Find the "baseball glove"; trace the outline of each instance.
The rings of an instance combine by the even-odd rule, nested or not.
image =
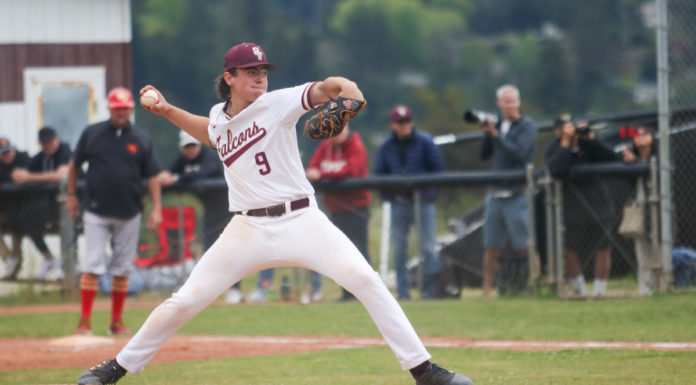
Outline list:
[[[327,101],[310,119],[306,121],[303,134],[313,139],[322,139],[334,137],[341,133],[347,122],[355,117],[366,105],[366,101],[363,101],[341,97],[337,97],[336,99]]]

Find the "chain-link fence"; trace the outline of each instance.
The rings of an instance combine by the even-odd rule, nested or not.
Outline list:
[[[532,240],[539,257],[539,272],[529,266],[527,260],[535,260],[535,252],[522,261],[507,250],[501,256],[495,285],[504,292],[526,291],[529,286],[549,284],[558,294],[591,293],[595,277],[608,275],[608,294],[633,294],[665,289],[670,282],[680,287],[694,283],[688,257],[696,254],[696,204],[692,190],[696,185],[696,52],[696,3],[689,0],[659,0],[654,3],[657,14],[655,29],[666,32],[666,45],[661,45],[659,33],[656,41],[658,82],[668,78],[667,88],[657,90],[663,101],[655,112],[590,118],[595,135],[615,152],[617,159],[632,154],[642,166],[589,166],[567,178],[551,178],[546,169],[545,151],[556,137],[548,125],[540,131],[533,177],[490,174],[486,172],[459,173],[438,179],[416,178],[409,181],[390,181],[373,178],[360,182],[375,196],[370,209],[359,212],[353,226],[366,226],[368,255],[374,268],[380,272],[388,283],[393,283],[390,231],[379,191],[388,186],[406,189],[433,184],[441,187],[436,203],[437,221],[437,245],[445,265],[440,281],[440,296],[459,296],[465,288],[480,288],[482,276],[482,249],[483,204],[487,186],[500,183],[532,185],[527,190],[529,201],[534,203],[534,215],[530,217]],[[62,279],[65,287],[75,287],[75,276],[55,269],[49,275],[41,276],[44,247],[38,239],[44,239],[47,251],[56,256],[63,256],[64,272],[75,271],[75,255],[79,259],[84,250],[80,228],[71,225],[61,208],[64,201],[54,185],[48,192],[2,185],[0,189],[0,255],[3,259],[3,277],[30,281],[37,277],[52,280]],[[165,228],[155,236],[144,235],[141,241],[140,256],[144,281],[173,286],[182,280],[205,248],[205,240],[216,235],[205,225],[205,206],[195,198],[202,188],[199,184],[196,191],[179,188],[164,190],[170,201]],[[445,158],[457,155],[457,162],[475,171],[488,168],[477,158],[479,142],[476,135],[468,135],[468,139],[441,146]],[[414,286],[419,286],[417,232],[416,228],[408,238],[408,247]],[[356,181],[331,187],[318,186],[318,201],[332,188],[357,189]],[[638,143],[647,130],[654,142],[649,146]],[[585,289],[578,289],[576,278],[581,275],[588,281]],[[210,188],[225,189],[224,180],[209,183]],[[669,155],[667,167],[659,159],[666,148]],[[664,122],[660,120],[663,104],[670,110]],[[662,67],[659,57],[669,59]],[[661,140],[664,130],[669,140]],[[669,247],[665,256],[665,240]],[[664,237],[665,228],[671,237]]]
[[[579,271],[588,279],[588,289],[597,272],[597,256],[608,251],[608,294],[631,294],[639,291],[638,270],[639,239],[643,240],[648,254],[656,248],[656,163],[653,158],[651,167],[648,163],[627,165],[620,162],[578,167],[569,179],[552,179],[543,166],[530,173],[457,172],[410,178],[376,178],[346,180],[344,184],[317,184],[319,205],[325,210],[324,195],[342,186],[350,191],[360,187],[370,189],[374,197],[371,208],[354,211],[355,218],[342,224],[346,233],[364,234],[367,238],[367,253],[373,266],[389,284],[394,285],[392,247],[391,239],[395,235],[380,199],[380,190],[397,188],[403,190],[432,185],[441,186],[436,203],[436,223],[437,247],[445,267],[438,278],[438,297],[458,297],[465,289],[481,287],[483,245],[481,240],[485,192],[489,185],[527,185],[527,196],[534,207],[530,231],[539,256],[539,277],[533,267],[531,276],[528,260],[507,250],[501,255],[495,286],[503,293],[526,293],[529,284],[539,286],[548,285],[563,295],[574,294],[566,268],[568,263],[567,249],[576,253]],[[204,239],[210,235],[202,224],[205,210],[195,196],[202,189],[226,190],[225,180],[211,180],[192,189],[178,186],[174,189],[165,189],[164,219],[161,232],[142,237],[135,282],[140,282],[140,289],[157,288],[174,288],[186,277],[193,261],[202,255]],[[56,255],[69,256],[71,247],[79,261],[84,252],[84,245],[70,233],[72,226],[60,226],[62,201],[55,202],[58,213],[46,234],[46,238],[62,238],[66,242],[62,248],[60,242],[48,245]],[[407,240],[414,296],[422,283],[419,268],[418,221],[414,221]],[[627,204],[635,201],[642,204],[642,232],[625,234],[619,230]],[[23,253],[25,262],[19,270],[18,279],[32,279],[38,271],[40,259],[30,257],[37,249],[25,241]],[[15,199],[33,202],[32,194],[26,191],[11,198],[3,194],[3,200]],[[75,260],[69,258],[64,265],[69,277],[75,277]],[[5,227],[6,234],[17,233],[17,227]],[[37,215],[28,219],[43,223],[43,216]],[[277,292],[281,292],[282,282],[275,282]],[[49,279],[61,278],[55,272]]]
[[[62,225],[61,220],[60,204],[57,200],[57,186],[51,185],[24,187],[8,186],[3,189],[2,204],[0,208],[0,229],[5,236],[0,239],[0,255],[5,263],[5,277],[13,279],[35,277],[42,279],[49,278],[48,265],[44,266],[43,258],[61,254],[60,232],[64,229],[73,227]],[[22,257],[27,253],[34,254],[40,258],[27,259]],[[50,275],[51,279],[62,278],[58,271]],[[31,276],[26,275],[27,270],[32,272]]]

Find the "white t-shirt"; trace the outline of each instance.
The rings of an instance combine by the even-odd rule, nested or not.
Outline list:
[[[512,122],[508,120],[503,120],[501,123],[501,136],[504,137],[506,136],[509,131]]]
[[[314,189],[306,178],[297,143],[296,124],[300,117],[313,107],[309,98],[310,91],[315,83],[307,83],[299,86],[272,91],[261,96],[250,105],[232,118],[224,111],[225,103],[219,103],[211,108],[208,132],[211,143],[216,147],[219,157],[223,163],[224,175],[228,186],[229,206],[230,211],[243,211],[265,207],[313,195]]]

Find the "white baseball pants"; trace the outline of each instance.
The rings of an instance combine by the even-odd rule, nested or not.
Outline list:
[[[293,266],[310,269],[330,278],[353,294],[365,307],[404,370],[413,368],[431,357],[396,300],[378,275],[367,262],[350,240],[316,207],[316,202],[312,198],[312,206],[277,217],[251,217],[235,215],[215,243],[203,255],[182,287],[153,311],[140,329],[116,357],[118,363],[133,374],[139,374],[161,347],[182,325],[216,300],[226,289],[253,272],[270,267]]]

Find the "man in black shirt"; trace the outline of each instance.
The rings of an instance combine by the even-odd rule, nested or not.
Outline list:
[[[13,247],[11,251],[3,240],[2,236],[0,236],[0,252],[5,264],[5,278],[10,279],[15,279],[21,267],[22,258],[21,245],[21,236],[17,228],[18,209],[20,201],[15,197],[4,197],[0,210],[0,226],[8,230],[12,233]],[[17,151],[7,138],[0,138],[0,184],[13,184],[12,177],[13,170],[26,169],[30,162],[30,158],[26,152],[21,151]]]
[[[155,230],[162,221],[161,208],[161,194],[158,176],[160,169],[150,137],[143,131],[131,124],[130,119],[134,106],[132,95],[128,89],[118,87],[109,92],[108,99],[110,119],[87,127],[82,133],[69,166],[66,206],[74,220],[80,213],[80,206],[75,196],[77,176],[83,163],[88,161],[89,165],[86,175],[86,186],[83,202],[85,210],[83,217],[86,246],[86,252],[79,264],[81,275],[82,314],[76,334],[92,334],[90,324],[92,307],[98,288],[98,277],[108,271],[113,276],[112,287],[112,314],[109,332],[113,334],[131,334],[122,321],[122,312],[128,288],[128,277],[133,268],[133,262],[136,257],[145,183],[152,201],[152,210],[148,219],[148,229]],[[110,245],[113,251],[110,261],[105,253],[106,245]]]
[[[55,269],[60,268],[60,258],[54,257],[48,248],[43,237],[48,225],[57,223],[59,216],[59,212],[54,192],[31,192],[32,203],[22,205],[18,219],[18,226],[21,233],[29,236],[42,254],[44,258],[42,265],[35,279],[45,279]],[[55,130],[49,127],[43,127],[39,132],[39,139],[41,151],[32,158],[28,169],[15,169],[12,174],[12,179],[16,184],[21,185],[28,183],[57,183],[67,176],[70,158],[72,153],[67,143],[62,143]]]

